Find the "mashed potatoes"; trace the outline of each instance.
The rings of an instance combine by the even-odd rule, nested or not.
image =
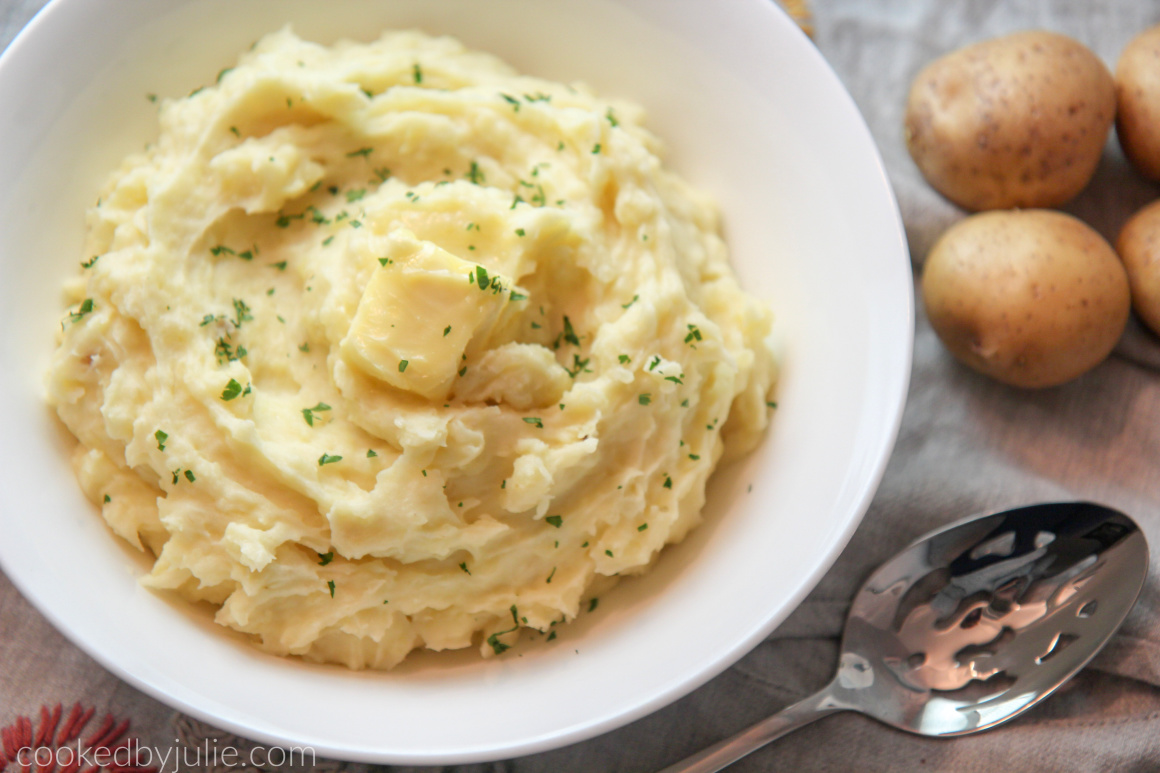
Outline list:
[[[251,636],[265,650],[358,667],[390,668],[415,648],[479,648],[490,655],[575,616],[611,577],[642,572],[665,544],[680,540],[699,519],[707,479],[723,455],[751,449],[766,426],[774,363],[766,342],[771,314],[742,291],[728,266],[713,204],[663,168],[637,106],[600,100],[585,90],[520,76],[494,58],[465,50],[457,41],[402,32],[325,49],[284,31],[266,37],[211,86],[162,105],[157,143],[122,164],[89,214],[86,252],[49,375],[49,399],[78,440],[74,464],[81,484],[117,535],[157,556],[145,585],[218,605],[217,621]]]

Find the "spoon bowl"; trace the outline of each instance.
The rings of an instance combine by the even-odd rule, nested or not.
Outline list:
[[[984,730],[1011,719],[1041,701],[1083,668],[1120,627],[1143,587],[1150,557],[1144,535],[1128,515],[1094,503],[1069,502],[1033,505],[958,521],[920,538],[877,569],[854,596],[845,626],[837,675],[824,689],[775,715],[661,773],[712,773],[796,728],[840,710],[859,711],[897,728],[922,735],[948,737]]]

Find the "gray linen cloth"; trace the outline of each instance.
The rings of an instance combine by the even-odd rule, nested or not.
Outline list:
[[[622,729],[574,746],[510,761],[444,768],[459,772],[651,771],[670,764],[808,694],[828,681],[836,664],[838,641],[848,601],[868,572],[906,543],[929,529],[971,513],[1043,500],[1087,498],[1118,507],[1138,519],[1160,557],[1160,341],[1133,323],[1113,358],[1070,385],[1028,393],[996,384],[960,366],[941,348],[919,305],[910,396],[898,441],[879,491],[852,542],[816,589],[779,629],[728,672],[676,703]],[[926,739],[895,731],[855,714],[837,714],[797,732],[737,764],[732,770],[865,771],[1069,771],[1160,770],[1160,575],[1154,563],[1150,580],[1125,627],[1085,672],[1047,702],[1008,726],[953,741]],[[1160,4],[1151,0],[1041,0],[1034,2],[987,0],[814,0],[815,41],[858,103],[881,149],[905,222],[916,272],[937,235],[964,214],[928,188],[907,155],[901,137],[902,108],[909,82],[925,62],[971,41],[1032,27],[1066,33],[1088,44],[1111,68],[1133,34],[1160,22]],[[0,728],[26,715],[36,720],[41,706],[78,701],[132,721],[132,732],[144,745],[160,748],[228,735],[174,712],[116,679],[65,640],[0,576]],[[1129,168],[1112,138],[1092,185],[1065,209],[1091,224],[1111,241],[1133,211],[1159,195]],[[0,45],[6,45],[44,0],[0,0]],[[363,771],[369,766],[320,760],[316,769]]]

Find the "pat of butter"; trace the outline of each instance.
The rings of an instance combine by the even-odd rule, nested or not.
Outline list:
[[[474,336],[486,337],[512,300],[513,283],[507,277],[489,272],[483,266],[461,259],[430,242],[419,240],[410,231],[398,230],[389,237],[387,253],[380,261],[363,293],[349,331],[341,344],[341,356],[353,367],[393,386],[433,400],[445,400],[465,363],[463,354]]]

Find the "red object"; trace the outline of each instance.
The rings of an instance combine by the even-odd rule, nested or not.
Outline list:
[[[128,718],[118,723],[112,714],[106,715],[97,729],[84,740],[78,740],[95,713],[95,708],[85,708],[78,702],[72,708],[62,726],[62,704],[50,708],[41,706],[39,721],[35,726],[29,717],[20,716],[11,724],[0,729],[0,773],[4,773],[13,765],[24,773],[77,773],[87,761],[102,758],[112,758],[115,752],[124,749],[131,750],[128,759],[136,759],[139,743],[136,739],[125,737],[131,727]],[[158,773],[158,767],[152,766],[122,765],[112,762],[106,767],[90,764],[83,773]],[[60,750],[72,748],[75,741],[77,751],[83,750],[83,755],[75,752],[69,755],[69,763],[56,767],[63,756]],[[51,752],[51,760],[42,763],[45,748]],[[20,760],[22,750],[24,761]]]

